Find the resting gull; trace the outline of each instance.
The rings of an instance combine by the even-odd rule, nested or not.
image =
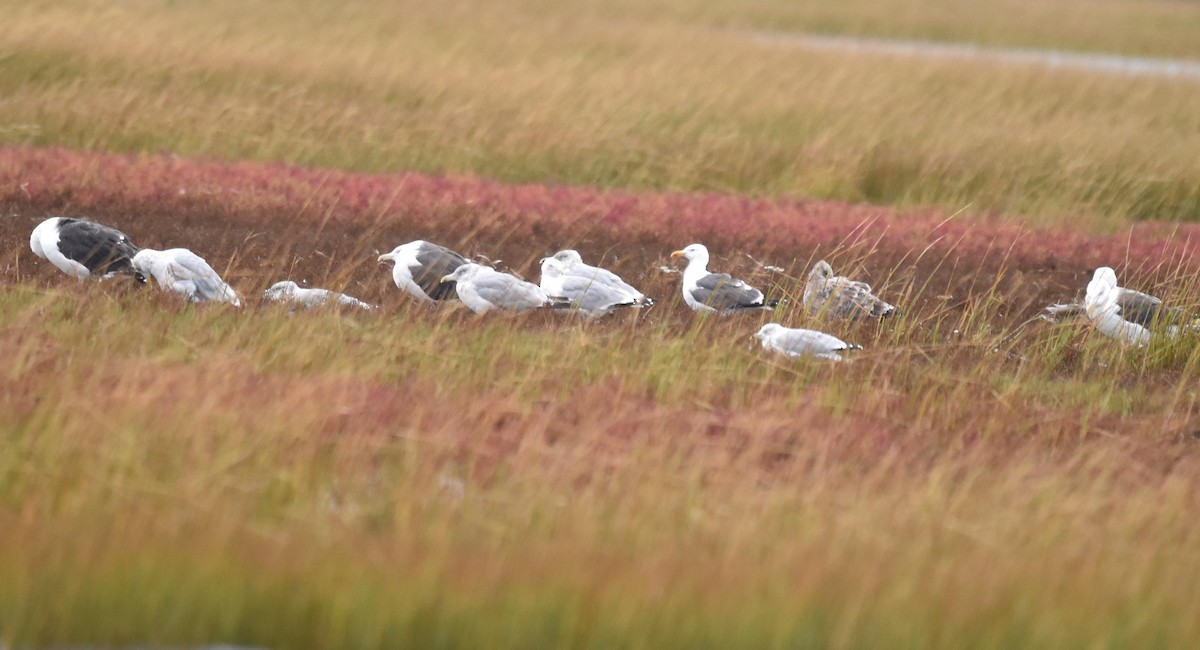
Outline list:
[[[552,258],[561,263],[566,277],[588,279],[592,284],[603,285],[615,291],[620,291],[640,307],[650,306],[654,303],[653,299],[649,298],[609,270],[584,263],[579,253],[575,250],[567,249],[556,253]],[[551,292],[551,295],[565,295],[555,293]]]
[[[723,273],[711,273],[706,269],[710,254],[704,245],[696,243],[671,254],[672,257],[684,257],[690,261],[683,273],[682,286],[682,293],[685,303],[695,311],[727,313],[738,311],[763,309],[772,311],[778,303],[777,299],[765,304],[762,292],[737,279]]]
[[[456,283],[456,291],[460,300],[475,313],[480,314],[496,309],[520,311],[545,307],[570,307],[569,301],[564,298],[550,296],[538,286],[509,274],[500,272],[490,267],[469,262],[458,267],[451,273],[443,277],[441,281],[452,281]]]
[[[287,280],[275,283],[263,293],[263,299],[276,302],[297,304],[307,309],[329,304],[336,304],[355,307],[366,310],[374,309],[374,306],[351,296],[325,289],[317,288],[302,288],[293,281]]]
[[[421,240],[417,240],[396,247],[392,252],[378,256],[378,262],[391,261],[395,263],[392,274],[395,284],[401,289],[421,300],[429,302],[447,300],[455,298],[455,287],[453,282],[446,282],[441,279],[468,261],[456,252],[442,246]]]
[[[240,307],[241,303],[233,289],[223,281],[220,277],[204,259],[187,249],[177,248],[160,251],[149,249],[142,249],[132,259],[132,265],[137,271],[155,278],[161,289],[179,294],[192,302],[214,301],[230,303],[236,307]]]
[[[842,360],[841,352],[859,347],[850,345],[831,335],[817,331],[804,329],[788,328],[776,323],[770,323],[763,326],[754,336],[760,340],[763,348],[794,358],[808,355],[838,361]]]
[[[540,288],[549,295],[563,297],[570,301],[570,306],[581,314],[591,317],[597,317],[610,313],[617,308],[645,306],[646,302],[639,302],[639,298],[645,299],[640,293],[611,283],[605,282],[595,273],[574,271],[563,263],[557,256],[541,259]]]
[[[87,220],[65,217],[51,217],[38,225],[33,231],[30,238],[30,247],[37,256],[46,259],[63,272],[81,281],[94,276],[109,278],[118,273],[136,275],[141,282],[145,280],[132,266],[131,259],[139,250],[122,232],[107,226]]]
[[[1161,300],[1151,295],[1117,286],[1116,272],[1110,267],[1101,267],[1095,270],[1093,278],[1088,284],[1084,305],[1084,310],[1088,319],[1097,330],[1109,337],[1142,347],[1152,339],[1152,328],[1171,336],[1178,336],[1180,325],[1187,319],[1181,310],[1164,306]]]
[[[895,307],[875,297],[869,285],[840,276],[834,276],[832,268],[826,261],[822,260],[816,263],[808,276],[803,296],[803,302],[807,311],[814,314],[821,313],[844,319],[856,320],[862,318],[882,318],[895,312]]]

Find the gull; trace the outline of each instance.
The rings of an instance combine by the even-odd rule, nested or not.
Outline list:
[[[241,303],[233,289],[225,283],[205,260],[191,251],[183,248],[175,248],[161,251],[149,249],[142,249],[130,260],[134,269],[146,276],[153,276],[163,290],[179,294],[191,302],[213,301],[229,303],[240,308]]]
[[[589,317],[596,317],[610,313],[615,309],[627,307],[642,307],[654,304],[651,300],[609,271],[583,264],[577,252],[568,249],[541,260],[540,287],[549,295],[563,297],[570,301],[570,306]]]
[[[1164,306],[1159,298],[1137,291],[1118,287],[1115,271],[1109,267],[1100,267],[1095,270],[1093,278],[1088,284],[1084,304],[1084,311],[1090,323],[1099,331],[1108,337],[1141,347],[1149,343],[1152,337],[1152,327],[1171,337],[1179,335],[1180,325],[1186,318],[1181,310]],[[1047,310],[1069,308],[1074,305],[1053,305]]]
[[[79,280],[97,277],[110,278],[119,273],[125,273],[137,276],[139,280],[144,282],[145,278],[136,272],[131,263],[131,259],[139,250],[124,233],[108,226],[87,220],[65,217],[51,217],[40,223],[32,232],[30,238],[30,247],[37,256],[47,260],[64,273]]]
[[[586,280],[590,286],[597,286],[601,285],[614,291],[624,294],[627,299],[640,307],[650,306],[655,302],[627,283],[614,273],[606,269],[586,264],[578,252],[570,249],[565,249],[554,254],[552,258],[560,263],[563,269],[563,274],[565,278]],[[549,292],[553,295],[567,295],[561,293]]]
[[[754,337],[759,339],[764,349],[781,353],[789,357],[795,358],[807,355],[841,362],[842,358],[839,352],[857,348],[833,336],[819,331],[785,327],[775,322],[763,325]]]
[[[420,300],[428,302],[448,300],[455,297],[455,287],[453,282],[446,283],[441,279],[468,261],[458,253],[442,246],[421,240],[416,240],[396,247],[392,252],[377,257],[379,262],[391,261],[395,264],[392,273],[396,286]]]
[[[803,296],[803,302],[807,311],[814,314],[823,313],[839,318],[854,320],[862,318],[882,318],[895,312],[895,307],[875,297],[869,285],[840,276],[834,276],[832,268],[826,261],[822,260],[816,263],[808,276]]]
[[[710,273],[707,269],[709,254],[707,248],[701,244],[695,243],[671,254],[672,257],[685,257],[689,262],[683,273],[682,294],[685,302],[692,310],[708,313],[718,312],[722,314],[748,310],[773,310],[778,303],[777,299],[765,304],[762,292],[740,280],[723,273]]]
[[[316,288],[301,288],[294,281],[286,280],[275,283],[263,293],[263,299],[278,302],[288,302],[300,305],[307,309],[334,303],[347,306],[351,306],[367,310],[374,309],[373,305],[347,295],[326,289]]]
[[[538,286],[509,274],[479,264],[467,262],[441,278],[443,282],[454,282],[458,298],[470,309],[479,315],[495,309],[521,311],[545,307],[570,307],[569,301],[561,297],[551,297]]]

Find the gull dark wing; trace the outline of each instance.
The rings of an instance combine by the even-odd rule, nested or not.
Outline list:
[[[104,275],[121,272],[135,273],[130,260],[140,249],[131,243],[126,235],[115,229],[90,221],[63,217],[58,224],[59,241],[57,245],[61,253],[66,257],[82,264],[94,274]]]
[[[458,253],[436,244],[424,244],[418,251],[416,257],[417,265],[410,267],[414,282],[431,298],[437,301],[450,299],[456,296],[456,283],[452,281],[446,282],[441,282],[441,278],[451,273],[460,266],[467,263],[466,259]]]
[[[1176,318],[1180,316],[1179,310],[1165,307],[1160,299],[1141,292],[1126,289],[1118,290],[1117,301],[1119,314],[1124,320],[1148,327],[1157,319],[1168,318]]]
[[[699,279],[696,286],[691,292],[693,297],[699,302],[719,311],[756,308],[763,307],[763,294],[740,280],[734,279],[731,275],[723,274],[709,274]]]

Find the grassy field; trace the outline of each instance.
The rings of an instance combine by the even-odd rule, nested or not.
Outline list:
[[[5,446],[1,456],[0,625],[9,646],[182,644],[221,641],[276,647],[471,647],[480,645],[693,647],[896,646],[944,647],[1185,646],[1197,634],[1196,485],[1196,352],[1142,358],[1071,330],[1043,329],[1009,341],[995,319],[980,318],[951,344],[904,320],[893,330],[855,333],[870,349],[849,365],[771,361],[742,343],[757,321],[612,323],[585,328],[546,318],[476,320],[463,314],[406,309],[379,318],[322,313],[290,318],[275,310],[182,309],[158,297],[71,286],[55,290],[9,286],[3,300]]]
[[[1122,282],[1194,311],[1200,302],[1199,224],[1200,166],[1200,95],[1194,82],[970,63],[820,53],[763,44],[754,33],[842,33],[1198,59],[1200,6],[1182,2],[1008,0],[983,8],[958,0],[801,5],[785,1],[549,3],[215,2],[205,3],[4,2],[0,45],[0,374],[0,647],[176,647],[220,643],[276,648],[640,647],[645,648],[907,647],[934,648],[1190,647],[1199,635],[1200,335],[1124,349],[1081,322],[1039,321],[1041,306],[1078,298],[1096,265],[1114,265]],[[553,313],[478,318],[451,304],[431,310],[402,297],[375,256],[415,237],[435,240],[534,278],[538,258],[568,246],[612,268],[659,301],[652,309],[585,323]],[[244,309],[182,304],[149,285],[72,282],[28,251],[29,230],[48,215],[67,213],[116,225],[145,247],[188,246],[204,256],[248,299]],[[701,319],[683,307],[669,252],[696,240],[710,244],[714,269],[732,271],[791,304],[775,313]],[[883,324],[819,323],[797,310],[803,275],[818,257],[869,282],[903,313]],[[865,347],[842,364],[776,359],[754,345],[749,335],[768,319],[825,330]],[[263,287],[287,277],[380,303],[380,311],[291,313],[255,299]]]
[[[942,647],[1185,646],[1197,633],[1196,487],[1200,482],[1200,352],[1194,337],[1126,350],[1077,323],[1050,324],[1034,318],[1043,303],[1075,298],[1097,256],[1157,259],[1160,267],[1119,266],[1123,279],[1187,306],[1199,302],[1187,228],[1170,237],[1141,227],[1109,238],[975,224],[960,230],[938,215],[721,197],[607,193],[415,175],[373,176],[255,164],[234,165],[26,149],[0,155],[4,288],[0,302],[0,351],[8,361],[0,394],[0,575],[0,640],[12,648],[77,644],[174,646],[221,641],[270,647],[476,647],[483,645],[602,647]],[[609,264],[661,301],[648,312],[584,324],[554,313],[478,319],[460,308],[427,309],[402,299],[373,257],[401,240],[430,236],[528,273],[541,254],[567,244]],[[341,288],[384,305],[382,313],[289,313],[253,302],[244,310],[184,305],[147,287],[70,282],[24,249],[26,233],[43,215],[65,210],[119,225],[144,246],[191,243],[248,296],[283,276]],[[714,244],[717,264],[795,300],[812,250],[869,278],[906,313],[883,326],[814,323],[792,308],[773,315],[785,323],[817,325],[866,347],[848,363],[789,362],[764,355],[748,337],[767,316],[701,320],[679,304],[677,277],[657,271],[669,251],[694,236]],[[819,223],[871,223],[861,238]],[[787,269],[773,274],[743,257],[744,251]]]
[[[314,2],[106,3],[15,3],[5,11],[7,27],[0,35],[0,143],[264,160],[371,171],[457,171],[517,182],[559,182],[600,186],[796,195],[1023,215],[1043,221],[1115,228],[1130,219],[1199,219],[1200,94],[1194,80],[1141,78],[1029,67],[842,54],[773,47],[753,37],[757,30],[912,36],[1023,46],[1044,46],[1196,58],[1200,9],[1194,3],[1137,1],[1044,3],[1012,0],[979,12],[960,0],[924,4],[871,1],[803,9],[790,2],[655,3],[599,2],[579,7],[546,2],[458,2],[448,3]]]

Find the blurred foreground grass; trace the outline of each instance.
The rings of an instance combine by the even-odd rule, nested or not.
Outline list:
[[[983,290],[963,313],[919,309],[883,328],[855,327],[844,335],[868,346],[849,363],[782,362],[748,345],[758,317],[695,320],[667,302],[637,321],[633,314],[585,325],[552,313],[477,319],[456,308],[404,308],[387,314],[287,313],[283,309],[186,307],[152,291],[67,283],[55,290],[14,283],[0,297],[0,351],[6,359],[0,402],[0,641],[8,646],[250,644],[268,647],[769,647],[828,646],[948,647],[1181,646],[1197,636],[1200,525],[1192,518],[1200,476],[1194,433],[1200,356],[1193,339],[1128,352],[1074,324],[1016,323],[1000,318],[996,306],[1015,299]]]
[[[568,6],[548,2],[352,3],[270,2],[14,3],[5,10],[7,28],[0,33],[0,144],[28,144],[263,160],[362,170],[461,171],[509,181],[813,196],[902,205],[933,204],[957,211],[1024,213],[1042,221],[1109,229],[1130,219],[1199,219],[1200,94],[1195,80],[1147,78],[976,62],[935,61],[777,47],[754,38],[755,31],[814,31],[1197,57],[1200,10],[1191,3],[1008,1],[986,8],[956,0],[909,4],[865,0],[833,6],[777,2],[633,3],[616,0]]]

